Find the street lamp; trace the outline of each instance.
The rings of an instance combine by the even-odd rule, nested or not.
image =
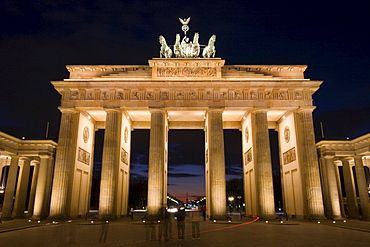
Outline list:
[[[232,197],[228,197],[229,203],[230,201],[229,208],[230,206],[230,211],[231,213],[232,203],[234,201],[234,197],[230,196]]]

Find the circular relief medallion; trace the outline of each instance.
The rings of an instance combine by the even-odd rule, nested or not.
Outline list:
[[[85,143],[87,143],[89,139],[89,129],[86,125],[83,130],[83,139]]]
[[[128,140],[128,129],[126,125],[124,132],[124,140],[126,144]]]
[[[290,130],[288,126],[286,126],[284,130],[284,138],[286,143],[288,143],[290,140]]]
[[[247,126],[245,129],[245,139],[248,144],[249,138],[249,131]]]

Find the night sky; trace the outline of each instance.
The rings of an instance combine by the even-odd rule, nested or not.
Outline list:
[[[0,8],[0,131],[19,137],[34,138],[45,137],[46,123],[50,122],[49,136],[56,137],[59,129],[60,113],[57,108],[61,98],[49,81],[69,78],[65,65],[78,64],[126,64],[147,65],[148,59],[159,56],[158,35],[164,35],[169,44],[173,44],[176,33],[182,33],[179,18],[191,17],[188,36],[193,37],[194,32],[200,32],[200,44],[206,44],[213,33],[217,35],[216,56],[226,60],[226,64],[272,64],[306,64],[308,68],[305,73],[306,78],[325,81],[314,95],[314,120],[317,137],[321,137],[319,122],[323,123],[325,138],[354,138],[370,132],[370,93],[369,14],[362,1],[319,3],[315,1],[193,1],[128,1],[111,0],[107,1],[57,1],[19,1],[1,0]],[[169,192],[182,197],[188,192],[189,196],[204,195],[204,133],[200,131],[170,131],[169,170]],[[132,168],[133,176],[147,170],[148,131],[134,130]],[[225,136],[228,179],[241,170],[240,133],[236,131],[226,131]],[[189,184],[189,179],[196,188],[184,187],[181,182]]]

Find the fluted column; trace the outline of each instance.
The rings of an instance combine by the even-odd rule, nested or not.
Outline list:
[[[207,131],[208,147],[209,177],[209,181],[211,209],[210,211],[214,219],[223,219],[227,218],[226,205],[226,178],[225,165],[224,142],[223,124],[222,115],[223,110],[219,109],[209,110],[207,113]]]
[[[22,163],[20,167],[17,187],[15,200],[14,204],[13,215],[14,213],[14,218],[25,218],[24,214],[28,187],[29,178],[30,170],[30,164],[31,160],[28,158],[22,158]]]
[[[334,161],[335,169],[335,174],[337,182],[338,190],[339,199],[340,203],[341,215],[343,217],[341,218],[346,217],[345,206],[344,207],[343,193],[343,189],[341,183],[341,178],[340,174],[339,169],[338,167],[343,165],[339,159],[335,159]]]
[[[370,208],[368,192],[365,174],[361,156],[355,156],[354,159],[355,163],[355,167],[357,184],[358,191],[360,199],[361,210],[362,214],[361,219],[364,220],[370,220]]]
[[[166,121],[166,115],[164,110],[159,109],[151,111],[151,124],[150,133],[149,156],[148,181],[148,207],[147,211],[148,217],[155,218],[162,217],[162,209],[167,205],[163,205],[164,199],[164,192],[166,188],[164,173],[165,173],[165,153]]]
[[[34,219],[42,219],[46,217],[47,213],[47,209],[46,205],[48,205],[50,190],[50,186],[52,178],[51,173],[52,175],[52,157],[46,156],[41,156],[40,161],[38,165],[38,175],[36,181],[37,185],[36,186],[35,197],[33,206],[32,217]]]
[[[50,218],[59,219],[64,219],[69,218],[69,208],[67,203],[70,199],[69,190],[71,175],[71,166],[73,166],[75,161],[75,156],[76,134],[78,123],[77,112],[73,109],[61,109],[62,114],[58,142],[58,147],[57,147],[55,164],[53,184],[52,191],[50,207]]]
[[[265,110],[258,110],[252,113],[252,122],[254,137],[255,160],[256,178],[257,195],[259,207],[259,212],[260,216],[264,218],[269,219],[275,218],[274,196],[273,187],[272,167],[270,149],[269,134],[268,130],[267,111]]]
[[[106,117],[106,125],[104,138],[102,162],[101,181],[100,188],[99,211],[99,216],[104,219],[111,219],[116,217],[115,213],[116,207],[116,202],[117,182],[119,169],[120,155],[121,126],[122,116],[122,112],[118,109],[106,109],[107,116]]]
[[[347,199],[348,215],[349,218],[358,218],[358,213],[357,200],[356,195],[354,182],[353,175],[351,167],[347,158],[343,158],[342,160],[341,158],[343,169],[343,174],[345,186],[345,190]]]
[[[9,170],[5,189],[5,193],[3,203],[2,215],[2,219],[7,220],[8,220],[12,219],[13,203],[13,198],[15,193],[15,189],[17,177],[18,168],[19,156],[12,156]]]
[[[336,219],[342,219],[341,214],[340,201],[338,191],[338,184],[336,178],[336,171],[335,169],[336,167],[333,161],[333,156],[325,156],[324,158],[326,169],[326,174],[325,179],[327,183],[327,189],[328,189],[327,193],[329,198],[328,197],[328,202],[330,205],[330,211],[328,217],[329,218],[333,220]]]
[[[298,151],[300,166],[303,171],[302,177],[303,181],[303,185],[307,192],[305,193],[307,205],[306,205],[308,216],[313,219],[318,218],[325,218],[324,214],[324,210],[322,192],[319,170],[317,152],[315,142],[314,130],[313,126],[312,117],[312,109],[301,109],[295,113],[295,121],[297,140]]]
[[[31,217],[33,213],[34,204],[36,191],[37,182],[39,171],[39,162],[37,161],[38,162],[33,162],[33,168],[34,166],[33,172],[31,186],[29,198],[28,209],[27,217]]]

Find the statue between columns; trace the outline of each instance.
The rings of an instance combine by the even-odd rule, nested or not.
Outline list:
[[[194,35],[193,41],[190,41],[189,37],[185,36],[189,28],[187,24],[190,22],[190,17],[187,19],[183,19],[179,18],[180,22],[183,24],[182,29],[184,36],[180,43],[180,34],[176,34],[175,44],[170,46],[174,47],[171,49],[169,45],[167,45],[166,39],[161,34],[159,37],[159,42],[161,46],[160,51],[160,57],[171,58],[174,54],[176,58],[198,58],[200,54],[201,47],[204,47],[202,54],[203,58],[214,58],[216,50],[214,44],[216,40],[216,35],[212,35],[209,40],[208,45],[199,45],[199,33],[196,32]]]

